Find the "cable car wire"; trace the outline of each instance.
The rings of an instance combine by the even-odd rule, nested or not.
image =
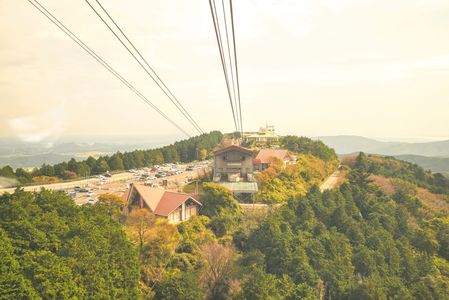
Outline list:
[[[98,0],[95,0],[96,2],[102,10],[112,22],[133,49],[151,71],[148,70],[125,43],[122,39],[116,32],[101,15],[93,5],[87,0],[84,0],[89,6],[126,49],[136,61],[157,85],[175,106],[181,113],[197,131],[201,134],[205,133],[190,114],[174,95],[140,52],[131,41],[121,28],[101,4]],[[159,84],[158,79],[160,82]]]
[[[231,107],[234,123],[237,132],[239,129],[236,119],[236,116],[230,89],[229,80],[227,70],[222,43],[222,40],[219,26],[217,12],[216,8],[215,3],[213,0],[209,0],[209,3],[215,31],[216,38],[220,54],[221,61],[225,78],[228,95]]]
[[[56,17],[50,12],[40,3],[36,0],[27,0],[32,5],[48,19],[84,50],[99,63],[118,79],[133,92],[142,100],[150,106],[157,112],[165,119],[174,126],[190,138],[192,136],[171,119],[139,91],[129,82],[114,69],[96,53],[80,39],[69,29]]]

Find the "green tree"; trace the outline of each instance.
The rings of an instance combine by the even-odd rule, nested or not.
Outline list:
[[[32,179],[31,176],[31,174],[22,168],[17,168],[15,174],[16,174],[16,178],[18,179],[20,183],[24,184],[26,183],[30,183]]]
[[[103,298],[135,299],[139,297],[138,283],[139,279],[138,257],[137,253],[126,237],[120,224],[111,217],[107,208],[100,205],[78,207],[65,193],[43,190],[38,193],[29,193],[18,189],[15,193],[0,195],[0,261],[0,285],[5,285],[0,290],[0,295],[5,289],[10,295],[10,299],[38,298],[51,299],[70,299]]]
[[[86,161],[86,162],[92,171],[93,169],[94,171],[94,169],[96,166],[96,159],[94,157],[90,156],[89,156],[87,160]]]
[[[77,163],[75,159],[73,158],[71,158],[68,163],[67,168],[70,171],[77,173]]]
[[[46,164],[44,164],[40,167],[39,172],[40,170],[40,175],[49,176],[53,176],[55,175],[55,171],[53,166]]]
[[[96,165],[94,169],[94,171],[96,174],[100,174],[110,170],[109,166],[107,162],[104,158],[99,158],[96,163]]]
[[[429,254],[433,254],[437,252],[439,248],[439,245],[435,232],[430,229],[421,229],[421,228],[416,230],[415,235],[413,241],[415,247]]]
[[[125,153],[123,156],[123,160],[124,168],[127,170],[136,168],[137,166],[134,156],[130,153]]]
[[[4,230],[0,227],[0,299],[28,299],[37,297],[37,294],[30,285],[30,281],[25,279],[21,272],[20,264],[17,258],[14,254],[14,249],[10,239],[9,239]]]
[[[204,183],[202,186],[203,194],[201,195],[201,199],[203,202],[202,214],[203,214],[209,217],[213,217],[219,215],[223,211],[228,211],[233,214],[238,215],[240,211],[239,205],[237,201],[233,196],[231,191],[219,185],[212,183]]]
[[[204,298],[202,290],[199,285],[198,279],[194,273],[186,273],[182,272],[174,275],[170,275],[165,278],[155,286],[155,295],[154,299],[163,300],[176,300],[180,299],[187,300],[195,300]]]
[[[124,166],[122,158],[121,158],[119,153],[114,153],[109,160],[108,166],[109,165],[111,170],[124,170]]]
[[[11,178],[15,178],[16,176],[13,169],[8,165],[0,169],[0,176]]]
[[[252,268],[246,273],[248,274],[246,278],[242,287],[242,295],[244,299],[253,300],[271,300],[269,299],[276,300],[282,298],[282,291],[279,283],[277,279],[274,275],[266,273],[262,268],[262,266],[257,266]]]

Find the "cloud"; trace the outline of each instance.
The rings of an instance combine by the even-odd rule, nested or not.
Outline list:
[[[48,147],[52,146],[55,140],[59,138],[64,131],[66,115],[63,102],[60,105],[48,110],[48,111],[38,114],[31,115],[12,118],[8,120],[8,124],[14,136],[25,142],[32,143],[46,142]]]
[[[406,61],[394,60],[378,61],[370,59],[366,60],[336,62],[311,68],[305,68],[301,70],[281,70],[276,73],[272,72],[268,74],[256,73],[248,77],[252,78],[246,82],[251,85],[257,85],[262,83],[277,82],[296,82],[303,81],[311,83],[326,84],[347,84],[363,82],[384,82],[400,80],[415,76],[429,72],[449,71],[449,54]]]

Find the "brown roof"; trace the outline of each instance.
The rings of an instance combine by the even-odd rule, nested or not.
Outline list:
[[[215,155],[231,150],[239,150],[246,153],[253,155],[255,153],[250,149],[246,148],[239,145],[232,145],[227,147],[221,148],[214,150],[214,155]]]
[[[150,209],[154,212],[165,191],[165,190],[157,188],[153,188],[140,184],[133,184],[132,186],[134,187],[141,196]]]
[[[257,160],[260,160],[261,163],[271,163],[274,157],[284,161],[285,159],[288,155],[288,150],[276,149],[261,149],[256,157]]]
[[[190,194],[167,191],[158,188],[154,188],[146,186],[139,184],[132,184],[131,189],[134,187],[141,196],[143,200],[153,212],[157,215],[163,216],[167,216],[173,211],[186,201],[190,199],[200,205],[203,205]]]
[[[166,191],[165,192],[163,196],[160,200],[158,205],[155,210],[154,213],[158,215],[167,216],[173,211],[176,209],[183,203],[190,199],[192,199],[192,201],[196,202],[200,205],[202,204],[201,203],[188,194],[174,192]]]

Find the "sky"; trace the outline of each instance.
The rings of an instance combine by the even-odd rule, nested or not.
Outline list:
[[[359,135],[384,139],[411,140],[449,139],[449,0],[234,0],[235,25],[244,130],[255,130],[266,123],[274,125],[279,133],[312,136],[337,135]],[[26,1],[0,0],[0,136],[11,136],[31,143],[56,140],[70,136],[113,136],[185,137],[181,132],[166,121],[89,56]],[[204,0],[105,0],[101,2],[134,43],[171,90],[204,130],[233,131],[233,121],[208,2]],[[195,134],[194,130],[120,44],[83,0],[40,0],[50,11],[134,85],[157,106],[189,133]]]

